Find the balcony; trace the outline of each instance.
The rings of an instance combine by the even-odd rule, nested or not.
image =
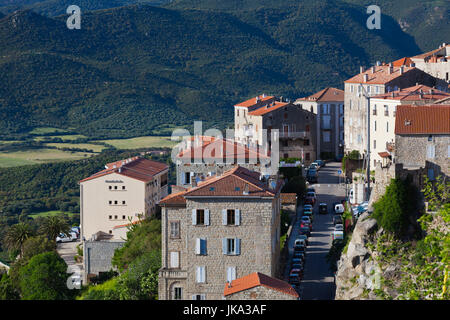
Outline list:
[[[159,276],[163,278],[170,279],[186,279],[187,277],[187,271],[178,270],[172,269],[160,269],[159,272]]]
[[[307,138],[308,134],[308,132],[304,131],[300,131],[302,132],[279,132],[279,137],[282,138],[296,138],[303,139]]]

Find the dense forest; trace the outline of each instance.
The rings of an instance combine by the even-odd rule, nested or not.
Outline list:
[[[232,106],[242,100],[263,92],[294,99],[310,94],[327,86],[342,87],[342,82],[358,71],[360,65],[368,66],[378,61],[389,61],[437,47],[446,34],[435,33],[427,45],[419,47],[413,37],[403,31],[397,21],[388,15],[383,15],[383,29],[368,31],[366,7],[343,1],[281,1],[271,2],[262,0],[244,1],[238,6],[236,1],[174,1],[160,8],[144,4],[94,11],[82,12],[82,30],[69,30],[66,26],[67,14],[54,17],[43,16],[31,11],[16,11],[0,19],[0,112],[5,115],[0,120],[0,128],[3,134],[9,135],[44,126],[67,128],[90,137],[105,138],[168,134],[175,126],[191,126],[194,120],[204,120],[208,127],[225,128],[232,123]]]

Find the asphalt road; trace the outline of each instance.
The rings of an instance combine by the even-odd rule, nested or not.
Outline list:
[[[300,285],[300,295],[302,300],[333,300],[335,293],[334,274],[329,270],[329,265],[326,260],[326,256],[331,246],[331,233],[333,229],[332,216],[333,218],[332,205],[333,202],[338,202],[345,197],[345,187],[339,184],[338,170],[340,169],[341,164],[337,162],[327,163],[328,164],[320,169],[318,183],[310,185],[316,190],[317,200],[313,210],[314,216],[312,233],[309,239],[309,244],[306,251],[306,260],[303,279]],[[294,226],[292,235],[289,240],[289,252],[291,258],[293,253],[293,246],[299,227],[298,222],[300,219],[302,211],[302,206],[299,206],[297,214],[297,221]],[[318,207],[320,202],[324,202],[328,204],[329,214],[318,214]],[[289,263],[285,274],[288,274],[290,267]]]

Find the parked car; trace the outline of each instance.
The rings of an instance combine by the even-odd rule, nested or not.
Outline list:
[[[314,219],[313,218],[313,212],[311,211],[308,211],[304,212],[302,217],[305,216],[305,217],[309,217],[309,218],[312,223]]]
[[[311,231],[308,227],[300,227],[299,230],[299,235],[307,235],[305,236],[310,237]]]
[[[343,231],[344,229],[343,224],[336,224],[335,227],[335,231]]]
[[[306,242],[305,239],[299,238],[297,238],[294,243],[294,246],[306,246]]]
[[[57,236],[56,241],[57,243],[68,242],[72,242],[77,240],[77,234],[75,232],[71,232],[67,235],[61,232],[59,236]]]
[[[306,189],[306,193],[310,192],[314,192],[315,193],[316,192],[315,188],[311,187],[310,187]]]
[[[306,257],[304,252],[296,251],[298,252],[294,252],[293,257],[293,259],[303,259],[301,260],[305,261],[305,257]]]
[[[325,161],[321,160],[315,160],[314,163],[317,163],[320,167],[324,167],[325,165]]]
[[[289,283],[294,284],[300,284],[301,279],[303,275],[302,271],[299,269],[292,269],[289,275]]]
[[[315,199],[312,197],[306,197],[304,201],[305,205],[306,204],[314,205],[315,203]]]
[[[342,216],[340,215],[334,215],[333,218],[333,223],[334,225],[338,224],[342,224],[343,222]]]
[[[344,206],[345,205],[338,203],[334,205],[334,210],[335,214],[343,214],[345,210]]]
[[[320,169],[320,167],[318,163],[314,162],[310,164],[309,169],[313,169],[319,171]]]
[[[308,182],[313,183],[317,183],[318,181],[318,173],[316,169],[311,169],[311,168],[307,170],[306,179]]]
[[[314,198],[315,201],[316,199],[316,193],[312,191],[308,192],[307,191],[306,197],[310,197]]]
[[[336,231],[333,231],[331,235],[332,235],[332,241],[340,239],[338,240],[340,240],[344,239],[344,235],[343,231],[339,231],[335,230]]]
[[[77,238],[79,237],[80,233],[80,228],[78,227],[72,227],[71,230],[71,232],[75,232],[77,234]]]
[[[319,206],[319,213],[323,214],[327,214],[328,212],[328,207],[326,203],[320,203]]]
[[[308,222],[302,222],[300,226],[300,228],[305,228],[305,227],[309,228],[310,231],[312,231],[312,223]]]
[[[293,258],[292,261],[292,268],[295,269],[303,269],[303,259],[299,258]],[[302,267],[294,267],[294,265],[299,265]]]
[[[309,216],[307,215],[303,216],[302,216],[300,221],[302,221],[299,223],[306,222],[311,223],[311,220]]]
[[[300,246],[294,246],[294,252],[302,252],[304,253],[306,249],[306,247],[304,246],[298,245]]]
[[[305,235],[300,235],[296,238],[299,239],[303,239],[305,241],[306,245],[310,244],[308,242],[308,237]]]

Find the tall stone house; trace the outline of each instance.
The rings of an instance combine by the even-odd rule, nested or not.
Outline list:
[[[371,112],[370,117],[371,123],[370,127],[371,145],[371,154],[370,159],[374,166],[379,162],[383,162],[386,158],[391,156],[390,146],[394,143],[395,136],[394,129],[395,131],[396,110],[398,105],[422,105],[431,104],[446,97],[450,97],[450,94],[424,85],[418,85],[412,87],[377,95],[370,98]]]
[[[180,146],[176,158],[176,185],[187,188],[199,181],[211,176],[220,175],[238,165],[253,171],[257,171],[263,175],[271,175],[270,169],[271,161],[270,153],[263,149],[250,147],[232,140],[207,136],[198,136],[184,140]]]
[[[104,169],[80,181],[80,206],[81,238],[90,239],[99,232],[110,234],[112,240],[126,239],[127,226],[131,222],[139,221],[139,214],[148,217],[154,213],[160,200],[168,195],[168,164],[150,160],[138,156],[106,164]]]
[[[227,283],[224,289],[224,296],[226,300],[298,300],[299,296],[293,287],[288,283],[282,280],[277,279],[255,271],[254,273],[247,275]]]
[[[339,159],[343,156],[344,138],[344,91],[332,87],[328,87],[314,94],[304,98],[297,99],[294,103],[311,112],[316,115],[316,153],[319,159]]]
[[[403,165],[403,169],[412,170],[424,169],[429,179],[433,180],[439,175],[444,175],[448,177],[450,174],[450,104],[446,105],[426,105],[422,106],[408,105],[398,105],[397,112],[395,130],[395,152],[394,163]]]
[[[299,106],[289,102],[284,102],[273,96],[267,96],[264,94],[237,104],[234,106],[235,114],[235,140],[240,143],[253,147],[260,146],[271,149],[273,142],[271,136],[273,130],[279,130],[279,158],[301,158],[305,164],[309,164],[316,159],[316,115],[310,111],[304,110]]]
[[[367,109],[368,97],[386,93],[414,86],[418,84],[423,84],[432,87],[439,85],[443,85],[444,81],[436,78],[413,66],[414,65],[395,67],[392,62],[387,65],[378,63],[366,70],[361,66],[359,74],[345,81],[345,98],[344,102],[345,106],[345,112],[344,117],[345,121],[344,132],[345,141],[344,152],[349,152],[353,150],[358,150],[361,155],[367,154],[367,141],[368,137],[367,124]]]
[[[450,82],[450,44],[443,43],[439,48],[426,53],[421,54],[410,58],[412,60],[416,67],[433,76],[446,82],[446,83],[437,84],[436,88],[444,91],[448,90]]]
[[[274,277],[279,274],[278,266],[280,251],[280,190],[283,184],[279,181],[261,179],[260,173],[238,166],[221,175],[210,177],[191,188],[169,195],[160,202],[162,209],[162,266],[159,273],[159,300],[222,300],[225,283],[255,272],[259,272]]]

